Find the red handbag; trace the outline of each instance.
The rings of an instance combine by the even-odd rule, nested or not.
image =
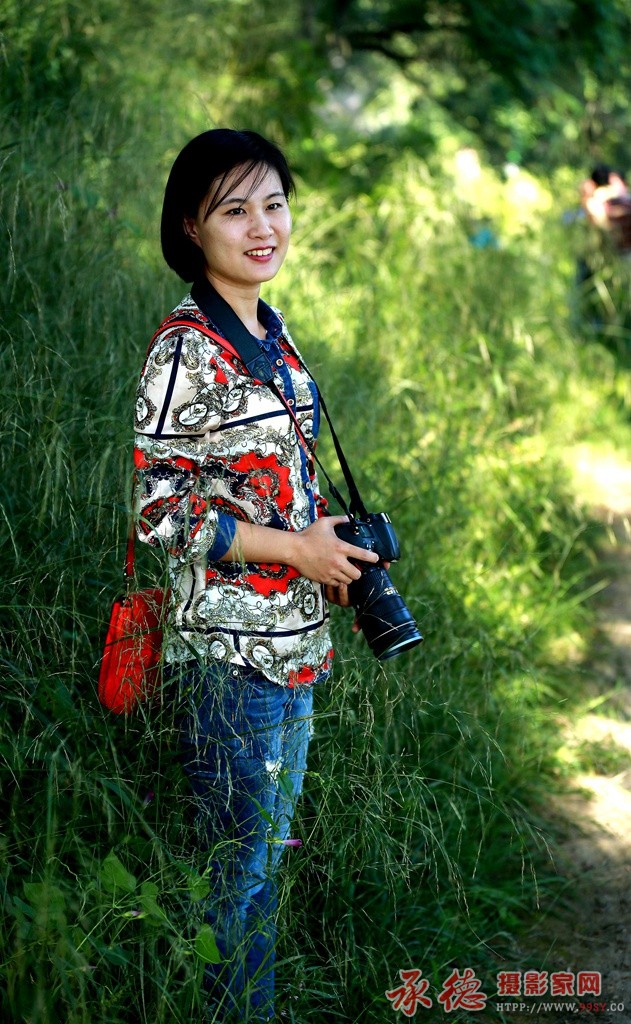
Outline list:
[[[163,623],[169,591],[151,588],[135,591],[129,590],[134,571],[134,552],[135,532],[132,525],[128,538],[124,574],[128,590],[125,596],[117,598],[113,604],[98,678],[98,694],[100,702],[115,714],[128,714],[153,695],[160,678],[163,635]]]

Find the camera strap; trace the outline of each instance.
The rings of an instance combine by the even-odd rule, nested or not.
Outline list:
[[[292,420],[299,439],[308,454],[320,468],[327,482],[330,492],[349,518],[365,518],[367,513],[317,383],[301,360],[301,366],[315,386],[319,402],[327,420],[340,466],[350,495],[350,501],[348,505],[332,481],[318,457],[313,446],[304,435],[294,411],[275,381],[271,362],[229,304],[216,290],[207,279],[203,278],[196,281],[191,289],[191,296],[199,308],[220,330],[226,339],[215,336],[218,342],[228,341],[252,376],[270,388],[286,409]],[[265,305],[259,299],[259,311]]]

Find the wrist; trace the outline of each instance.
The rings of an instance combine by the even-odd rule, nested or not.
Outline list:
[[[286,553],[285,560],[291,567],[300,571],[300,566],[302,562],[305,545],[304,533],[301,531],[291,531],[283,535],[286,547],[285,546]]]

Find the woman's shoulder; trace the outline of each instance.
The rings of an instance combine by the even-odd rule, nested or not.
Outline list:
[[[201,381],[206,388],[212,383],[226,385],[231,381],[235,382],[248,373],[236,351],[216,327],[199,308],[189,293],[164,319],[151,339],[141,375],[143,379],[162,379],[164,383],[175,370],[179,386],[184,381],[189,386],[197,386]]]
[[[212,357],[223,353],[220,338],[204,314],[199,308],[189,292],[163,320],[151,338],[147,354],[148,359],[161,359],[163,354],[176,348],[185,357],[188,351],[198,359],[204,355]]]
[[[171,311],[162,321],[155,332],[152,341],[179,330],[185,329],[202,334],[207,323],[206,319],[189,292]]]

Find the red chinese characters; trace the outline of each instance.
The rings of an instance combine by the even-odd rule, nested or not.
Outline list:
[[[418,1007],[430,1008],[432,1004],[431,998],[425,994],[430,982],[425,978],[418,984],[423,972],[414,968],[409,970],[399,970],[399,976],[403,984],[398,988],[385,993],[387,999],[391,1001],[394,1009],[401,1012],[408,1017],[414,1016]]]
[[[602,977],[599,971],[587,970],[578,972],[531,970],[503,970],[496,974],[497,989],[496,994],[501,997],[508,997],[508,1001],[497,1003],[496,1007],[515,1008],[518,1004],[509,1002],[511,997],[570,996],[601,995]],[[481,989],[481,982],[476,976],[473,968],[467,967],[463,970],[454,968],[444,982],[436,1000],[446,1014],[458,1011],[478,1012],[485,1009],[488,997]],[[394,1010],[412,1018],[418,1009],[428,1009],[432,1007],[432,999],[428,993],[429,982],[422,978],[422,971],[418,969],[399,970],[402,985],[385,993]],[[579,1005],[570,1001],[566,1005],[571,1008]]]
[[[443,984],[442,990],[438,997],[438,1002],[443,1005],[445,1012],[451,1012],[456,1009],[460,1009],[472,1011],[478,1011],[485,1008],[487,997],[480,989],[481,983],[476,977],[472,968],[466,967],[462,976],[456,967]]]

